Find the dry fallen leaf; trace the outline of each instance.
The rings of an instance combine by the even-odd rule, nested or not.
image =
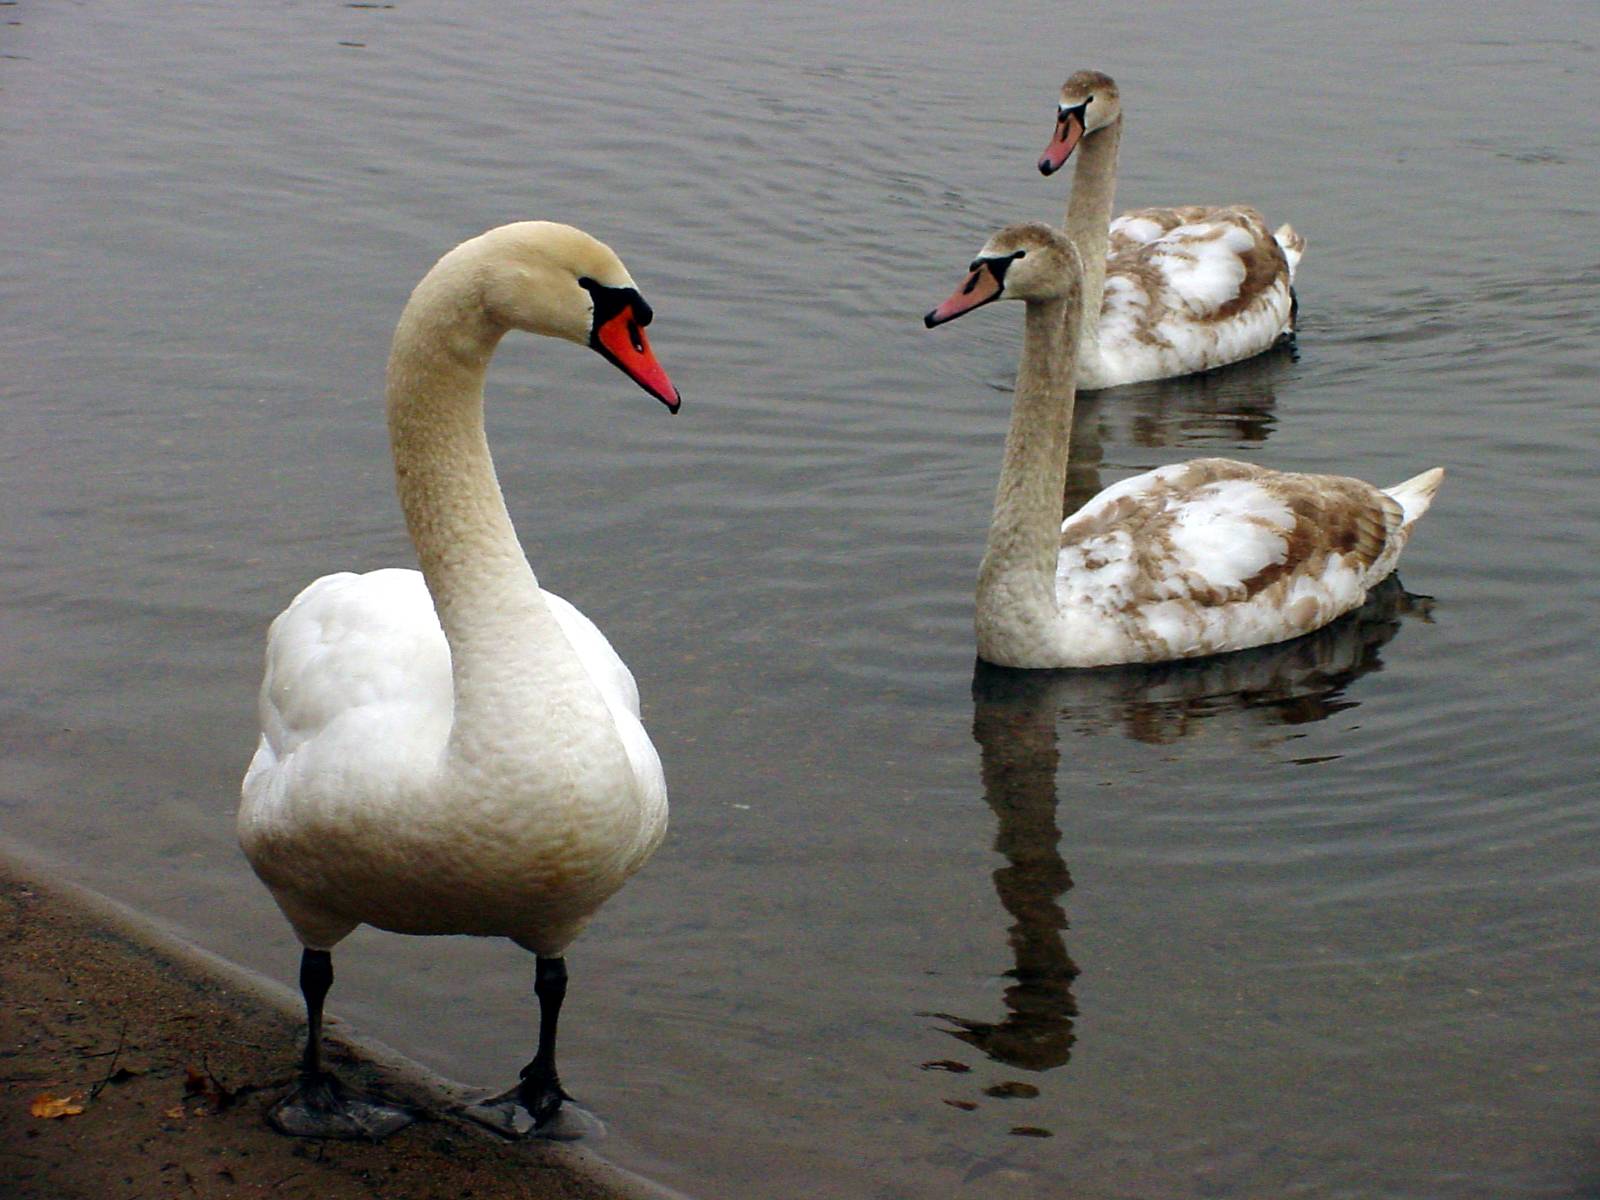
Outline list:
[[[163,1112],[164,1116],[170,1119],[181,1119],[185,1117],[187,1113],[183,1105],[179,1104],[171,1107]]]
[[[237,1092],[224,1086],[207,1070],[198,1072],[193,1066],[187,1066],[184,1093],[186,1100],[200,1101],[203,1107],[191,1106],[191,1115],[203,1115],[206,1111],[221,1112],[232,1106],[238,1098]]]
[[[47,1093],[41,1093],[32,1100],[30,1107],[31,1115],[38,1118],[57,1119],[80,1114],[86,1110],[80,1098],[75,1094],[64,1096],[54,1096]]]

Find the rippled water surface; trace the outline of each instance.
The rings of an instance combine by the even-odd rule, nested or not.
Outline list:
[[[657,311],[654,344],[687,400],[674,420],[595,357],[558,344],[508,339],[490,377],[491,434],[511,508],[540,578],[591,613],[635,669],[673,795],[671,838],[573,950],[563,1074],[612,1129],[605,1152],[695,1195],[757,1197],[1592,1197],[1600,1176],[1595,733],[1595,419],[1600,20],[1587,5],[1415,6],[1404,16],[1324,6],[657,5],[169,4],[0,3],[0,300],[5,312],[0,532],[0,805],[5,835],[252,969],[292,981],[296,945],[233,845],[235,788],[254,741],[253,695],[265,622],[313,575],[412,561],[392,495],[380,402],[386,342],[410,286],[446,247],[502,220],[543,216],[576,222],[617,246]],[[918,320],[998,224],[1060,217],[1067,183],[1035,172],[1061,78],[1082,65],[1114,73],[1128,109],[1119,205],[1247,200],[1306,234],[1300,348],[1205,378],[1111,391],[1080,404],[1073,485],[1087,490],[1156,464],[1211,452],[1392,482],[1438,463],[1450,474],[1393,585],[1357,617],[1290,646],[1166,669],[1063,675],[974,670],[969,612],[1019,346],[1020,312],[1002,307],[932,334]],[[532,1049],[531,959],[508,945],[359,933],[341,948],[333,1011],[457,1079],[502,1086]]]

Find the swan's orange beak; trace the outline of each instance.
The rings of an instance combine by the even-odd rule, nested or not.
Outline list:
[[[677,413],[681,404],[681,395],[653,354],[641,324],[631,306],[626,306],[594,329],[591,343],[594,348],[653,396],[663,402],[672,413]]]
[[[931,328],[953,319],[986,303],[998,299],[1003,289],[1002,275],[998,273],[986,262],[974,267],[965,282],[945,301],[927,313],[924,319],[926,328]]]
[[[1038,167],[1043,175],[1048,176],[1061,168],[1074,151],[1085,131],[1084,117],[1085,113],[1082,107],[1064,110],[1059,116],[1055,132],[1038,163]]]

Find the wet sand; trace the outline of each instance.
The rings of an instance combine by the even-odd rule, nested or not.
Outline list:
[[[227,966],[171,940],[99,897],[50,882],[37,867],[0,857],[0,1151],[0,1194],[11,1200],[110,1200],[176,1196],[199,1198],[265,1196],[327,1200],[494,1197],[529,1200],[659,1200],[672,1194],[609,1165],[588,1150],[570,1144],[509,1143],[458,1119],[440,1116],[419,1122],[379,1145],[286,1138],[265,1125],[263,1110],[289,1084],[303,1027],[292,1004]],[[451,1101],[447,1085],[372,1048],[352,1046],[333,1021],[326,1042],[331,1065],[346,1081],[437,1113]]]

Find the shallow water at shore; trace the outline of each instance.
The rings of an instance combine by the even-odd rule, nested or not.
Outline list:
[[[265,622],[315,574],[412,561],[393,500],[381,414],[381,370],[394,320],[415,279],[454,241],[514,217],[571,219],[615,245],[658,312],[652,341],[687,399],[673,420],[592,355],[508,340],[490,378],[490,431],[511,509],[540,578],[594,616],[635,670],[674,798],[669,842],[575,948],[564,1074],[613,1129],[605,1152],[696,1194],[806,1196],[1202,1195],[1579,1196],[1594,1180],[1597,865],[1592,725],[1596,319],[1596,21],[1567,9],[1342,17],[1317,5],[1209,15],[1180,5],[1077,22],[1058,8],[676,7],[671,16],[600,3],[552,15],[485,1],[439,16],[405,7],[54,5],[22,0],[0,40],[5,406],[0,822],[72,876],[175,924],[198,943],[281,980],[293,979],[294,942],[232,843],[232,805],[254,738],[253,697]],[[1067,185],[1033,170],[1062,76],[1090,64],[1118,77],[1129,111],[1118,204],[1247,200],[1306,234],[1299,347],[1210,377],[1108,392],[1079,405],[1074,486],[1088,490],[1155,464],[1206,453],[1393,482],[1438,463],[1450,474],[1393,587],[1361,617],[1299,644],[1199,665],[1063,676],[973,670],[970,593],[993,492],[1021,321],[1004,309],[929,334],[919,322],[996,225],[1060,216]],[[334,1010],[452,1077],[503,1086],[532,1046],[531,961],[510,946],[359,933],[340,951]]]

